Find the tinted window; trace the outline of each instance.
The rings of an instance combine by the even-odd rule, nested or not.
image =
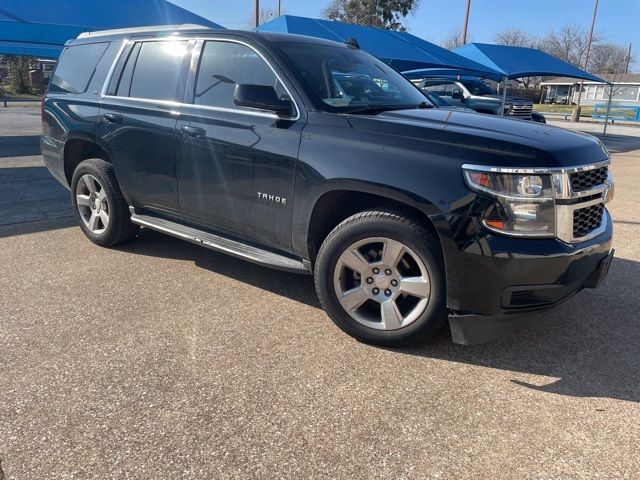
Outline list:
[[[153,42],[143,42],[133,72],[129,95],[131,97],[162,100],[175,100],[179,77],[183,58],[186,53],[187,41],[155,41]]]
[[[136,43],[129,53],[126,63],[119,80],[117,86],[115,94],[118,96],[129,96],[130,89],[133,71],[134,69],[141,45],[140,43]]]
[[[54,92],[82,93],[85,92],[92,77],[98,62],[105,51],[109,43],[98,43],[79,45],[73,45],[66,48],[60,60],[50,84],[49,91]]]
[[[194,98],[194,104],[230,108],[237,108],[233,101],[236,84],[248,84],[273,86],[279,96],[286,94],[285,90],[279,83],[275,74],[268,65],[253,49],[241,44],[217,41],[205,42],[201,57]]]
[[[487,95],[492,95],[497,93],[492,90],[489,86],[484,83],[480,81],[462,81],[463,85],[467,88],[472,95],[480,95],[478,96]]]
[[[428,91],[433,92],[439,95],[446,95],[447,90],[451,91],[450,82],[436,81],[430,81],[424,83],[423,89]]]
[[[317,102],[320,108],[332,111],[344,111],[362,109],[363,106],[369,107],[382,106],[389,107],[398,106],[416,106],[426,99],[411,82],[380,60],[362,51],[332,45],[287,43],[282,42],[279,46],[303,82],[307,85],[308,90],[321,102]]]

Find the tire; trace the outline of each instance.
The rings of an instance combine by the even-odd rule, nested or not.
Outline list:
[[[95,244],[106,247],[110,247],[130,241],[136,236],[139,227],[131,222],[128,205],[118,185],[113,166],[102,159],[89,159],[81,162],[74,171],[71,184],[71,196],[76,219],[85,235]]]
[[[390,347],[404,346],[422,342],[442,328],[446,319],[446,305],[444,264],[439,241],[433,232],[403,213],[377,210],[357,213],[340,223],[325,239],[318,254],[314,273],[316,290],[322,306],[334,323],[346,333],[365,343]]]

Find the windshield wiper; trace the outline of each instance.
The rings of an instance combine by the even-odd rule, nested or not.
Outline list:
[[[419,108],[433,108],[433,105],[425,101],[418,104],[406,104],[402,105],[394,104],[369,104],[352,110],[348,110],[346,113],[350,114],[367,113],[387,111],[396,110],[403,110]]]

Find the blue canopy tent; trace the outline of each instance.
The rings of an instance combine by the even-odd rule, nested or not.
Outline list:
[[[355,38],[362,49],[374,55],[400,71],[423,68],[438,67],[451,67],[465,70],[469,74],[485,75],[490,74],[494,75],[499,74],[491,69],[405,32],[400,32],[356,25],[340,22],[285,15],[257,27],[257,31],[290,33],[299,34],[343,43],[350,37]]]
[[[82,32],[96,30],[166,24],[197,24],[214,28],[224,28],[217,24],[164,0],[54,0],[3,0],[0,4],[0,54],[24,55],[49,58],[57,58],[67,40],[75,38]]]
[[[458,54],[501,73],[503,77],[511,79],[532,76],[563,76],[606,83],[604,80],[544,52],[532,48],[476,43],[470,43],[453,50]]]
[[[520,78],[531,76],[560,76],[576,78],[606,83],[604,80],[544,52],[533,48],[476,43],[470,43],[454,49],[454,52],[468,59],[479,63],[492,70],[494,73],[479,76],[497,81]],[[455,76],[469,74],[459,69],[438,70],[428,69],[419,69],[402,73],[410,78],[422,75],[438,75]],[[502,88],[503,106],[506,98],[506,88]]]

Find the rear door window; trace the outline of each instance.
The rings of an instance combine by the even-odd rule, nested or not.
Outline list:
[[[66,48],[60,59],[54,75],[50,83],[49,92],[58,93],[70,93],[77,94],[85,92],[90,82],[99,61],[110,42],[97,43],[76,45],[72,45]]]
[[[138,55],[131,55],[123,72],[118,90],[118,95],[139,98],[159,100],[175,100],[180,76],[180,72],[184,57],[187,51],[187,41],[172,41],[156,41],[142,42]],[[126,87],[129,75],[131,74],[130,87]],[[129,68],[133,61],[136,66]]]

